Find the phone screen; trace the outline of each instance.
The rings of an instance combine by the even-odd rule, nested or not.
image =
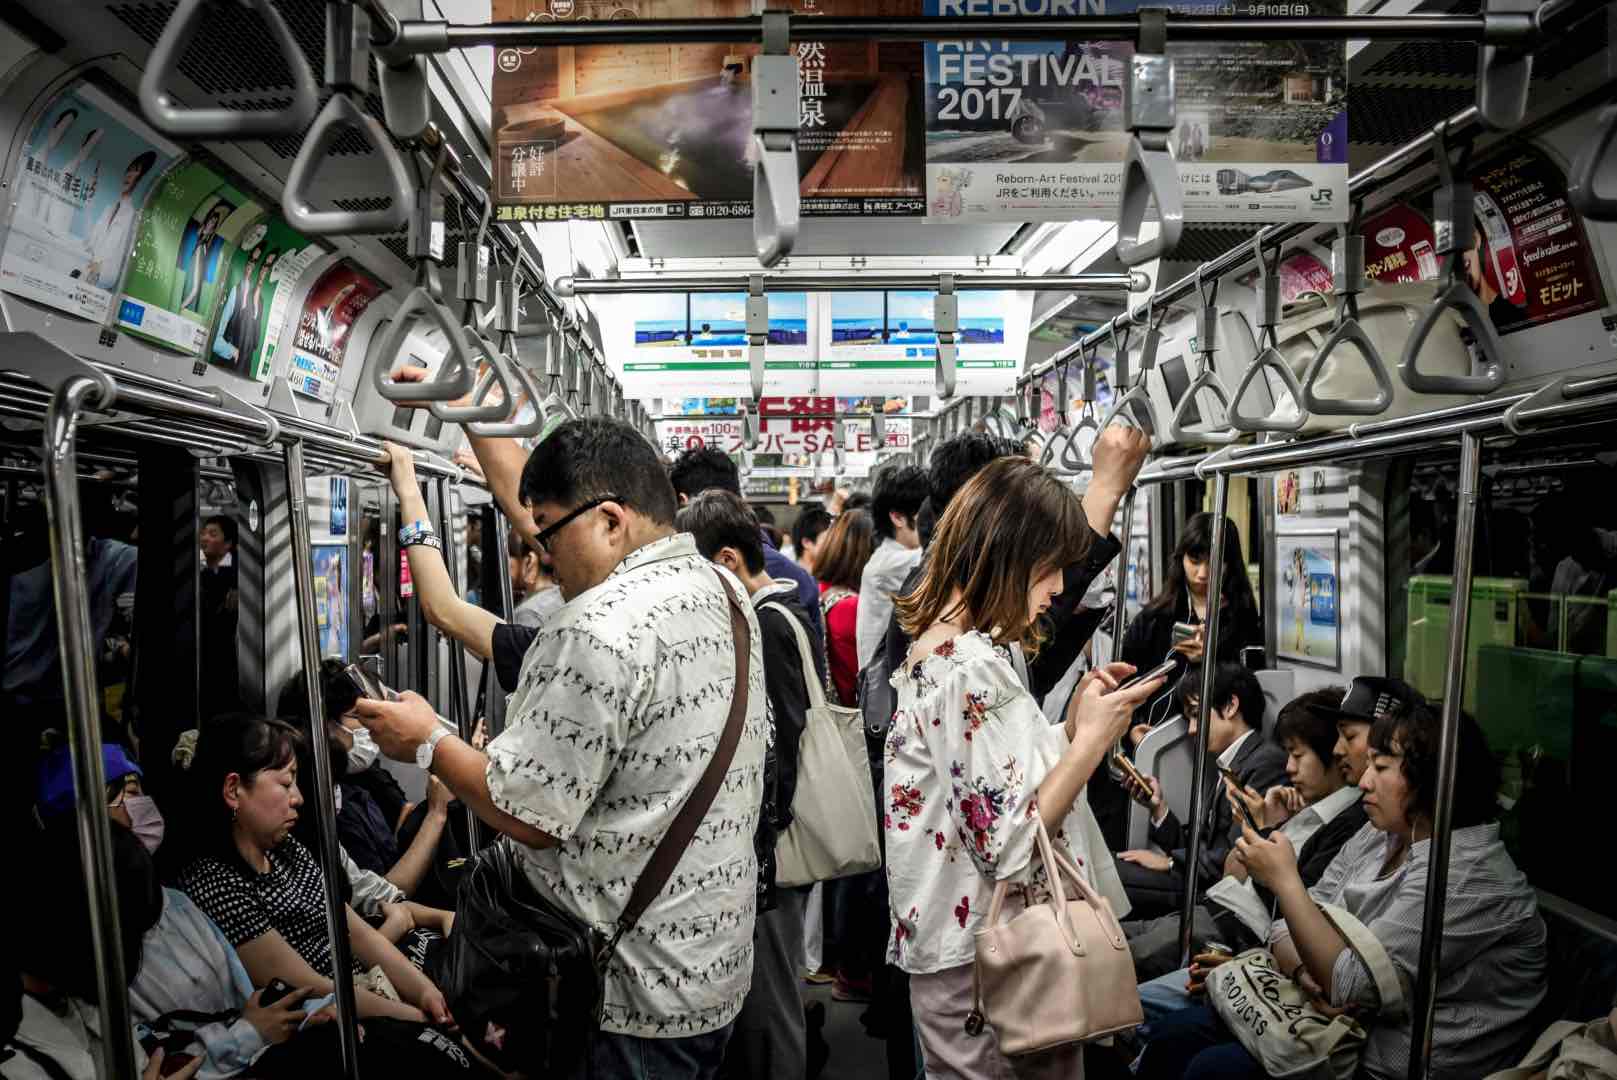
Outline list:
[[[1178,669],[1179,663],[1178,658],[1170,658],[1153,668],[1129,678],[1119,685],[1117,689],[1122,690],[1143,682],[1149,681],[1169,675]]]

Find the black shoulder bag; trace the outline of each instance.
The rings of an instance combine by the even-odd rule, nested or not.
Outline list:
[[[602,1016],[606,968],[622,935],[632,928],[662,890],[722,786],[744,727],[750,664],[750,632],[739,602],[715,569],[729,606],[736,654],[736,682],[726,726],[701,779],[654,850],[609,938],[537,893],[528,882],[510,842],[494,843],[480,852],[459,883],[454,931],[440,952],[432,976],[468,1041],[496,1067],[537,1077],[571,1075],[583,1069]]]

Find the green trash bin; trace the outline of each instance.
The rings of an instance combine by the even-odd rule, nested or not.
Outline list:
[[[1434,700],[1443,697],[1446,672],[1452,590],[1451,576],[1419,575],[1411,578],[1408,587],[1408,612],[1405,680]],[[1515,646],[1518,609],[1528,585],[1524,579],[1474,578],[1473,583],[1462,708],[1475,714],[1479,650],[1483,645]]]

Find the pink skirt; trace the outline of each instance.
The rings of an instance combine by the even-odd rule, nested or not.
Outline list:
[[[979,1036],[968,1035],[964,1026],[973,1006],[973,966],[969,964],[936,973],[910,976],[909,984],[913,1016],[923,1051],[926,1080],[1083,1080],[1083,1047],[1078,1044],[1055,1048],[1041,1053],[1010,1058],[1000,1053],[992,1027],[985,1027]]]

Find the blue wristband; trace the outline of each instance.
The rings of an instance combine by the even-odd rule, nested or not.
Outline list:
[[[423,521],[416,521],[401,528],[398,535],[398,541],[401,548],[407,548],[411,546],[426,545],[442,550],[442,543],[440,537],[433,531],[430,523]]]

